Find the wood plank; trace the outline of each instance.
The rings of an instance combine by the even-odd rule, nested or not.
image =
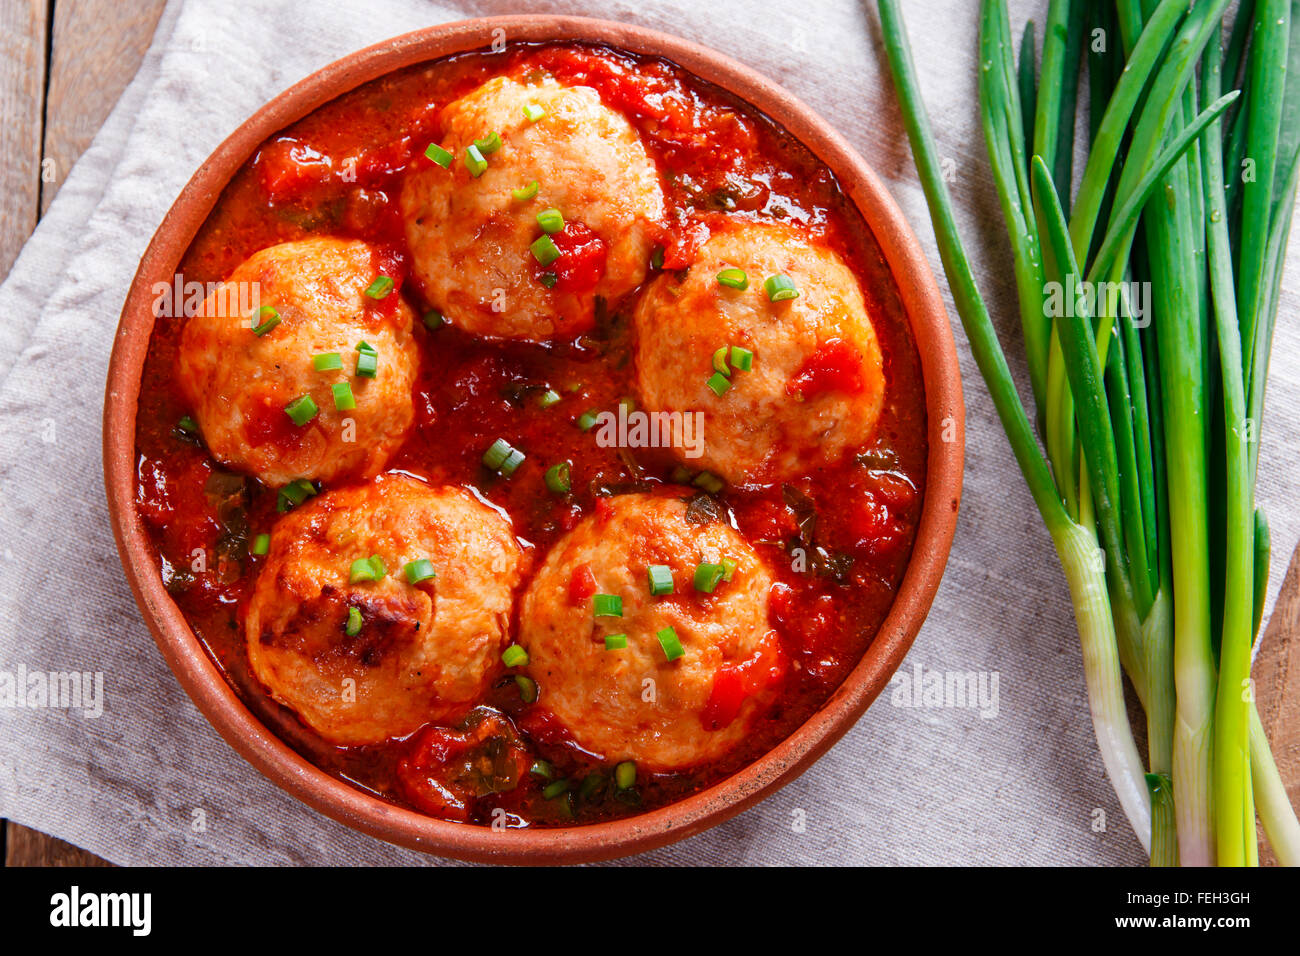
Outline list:
[[[50,77],[45,112],[43,164],[44,171],[39,208],[43,216],[72,166],[90,144],[120,96],[137,71],[152,39],[166,0],[139,0],[125,5],[118,0],[81,0],[55,3]]]
[[[111,864],[92,854],[62,840],[10,822],[7,829],[5,866],[70,867],[111,867]]]
[[[42,143],[42,107],[46,76],[46,53],[49,10],[47,0],[7,0],[0,4],[0,116],[3,120],[0,124],[0,277],[5,276],[37,222],[39,214],[39,177]]]
[[[1269,738],[1273,755],[1293,806],[1300,806],[1300,547],[1290,564],[1267,628],[1253,674],[1260,717]],[[1261,863],[1276,863],[1276,858],[1267,844],[1261,827]]]

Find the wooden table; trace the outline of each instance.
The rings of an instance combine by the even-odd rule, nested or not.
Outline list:
[[[74,162],[87,147],[142,61],[164,5],[164,0],[135,0],[127,5],[114,0],[4,0],[0,5],[0,154],[0,280],[6,275],[24,242],[50,204]],[[1255,672],[1264,723],[1273,742],[1274,754],[1295,803],[1300,800],[1300,631],[1300,549],[1293,558]],[[101,859],[62,841],[6,821],[0,821],[0,856],[6,865],[107,865]]]

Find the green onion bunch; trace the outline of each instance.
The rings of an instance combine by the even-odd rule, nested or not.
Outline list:
[[[978,109],[1010,243],[1036,431],[1022,402],[958,235],[897,0],[878,0],[885,47],[953,298],[1012,449],[1062,563],[1077,621],[1093,722],[1103,761],[1124,811],[1155,865],[1258,863],[1257,814],[1280,861],[1300,865],[1300,828],[1277,771],[1250,692],[1250,660],[1259,629],[1270,559],[1268,522],[1254,499],[1261,417],[1283,263],[1295,197],[1300,139],[1300,43],[1290,39],[1300,0],[1242,0],[1229,18],[1231,0],[1048,0],[1039,66],[1033,22],[1026,24],[1017,49],[1004,0],[981,0]],[[1146,715],[1146,751],[1139,752],[1125,708],[1125,675]],[[1088,136],[1086,164],[1074,169],[1076,126]],[[1077,109],[1086,89],[1087,116]]]

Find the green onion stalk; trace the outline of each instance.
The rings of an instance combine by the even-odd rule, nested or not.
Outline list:
[[[1290,43],[1291,0],[1242,2],[1230,33],[1223,29],[1230,0],[1048,0],[1040,69],[1035,72],[1034,23],[1026,23],[1017,55],[1005,0],[982,0],[978,110],[1010,243],[1027,369],[1038,431],[1031,424],[959,237],[897,0],[878,0],[887,57],[955,304],[1014,454],[1061,561],[1078,626],[1092,719],[1101,755],[1122,808],[1154,865],[1257,863],[1256,812],[1281,862],[1300,865],[1300,826],[1285,794],[1249,689],[1250,659],[1262,612],[1270,546],[1266,518],[1255,502],[1259,425],[1284,255],[1300,168],[1300,45]],[[1087,160],[1072,191],[1077,95],[1085,62],[1090,96]],[[1139,755],[1125,704],[1125,677],[1146,714],[1147,751]],[[1137,282],[1148,284],[1144,310],[1131,296]],[[1243,161],[1254,175],[1236,180]]]

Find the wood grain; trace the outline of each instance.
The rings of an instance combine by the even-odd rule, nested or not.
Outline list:
[[[136,0],[125,5],[118,0],[58,0],[54,6],[52,44],[43,141],[44,174],[40,196],[40,211],[43,215],[73,165],[90,144],[146,54],[166,0]]]
[[[39,217],[39,173],[41,161],[43,97],[47,70],[46,55],[49,12],[46,0],[5,0],[0,6],[0,276],[6,275]]]
[[[7,826],[5,866],[76,867],[111,867],[111,864],[92,854],[55,837],[9,822]]]

